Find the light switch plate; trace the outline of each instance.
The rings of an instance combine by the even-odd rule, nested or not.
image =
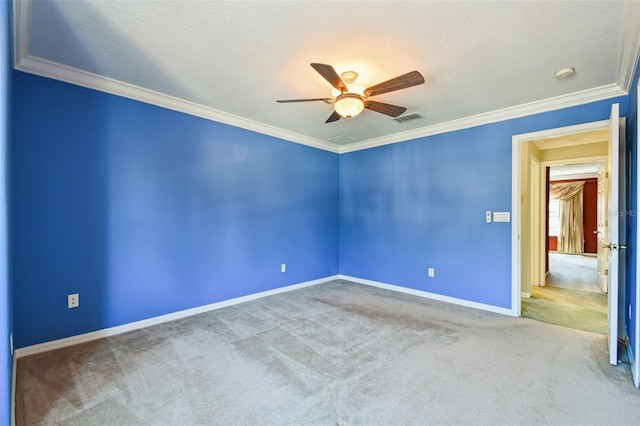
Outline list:
[[[496,222],[510,222],[510,212],[494,212],[493,217],[493,221]]]

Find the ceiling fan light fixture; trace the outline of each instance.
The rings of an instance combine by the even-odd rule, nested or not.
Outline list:
[[[352,93],[346,93],[338,96],[335,101],[334,106],[335,111],[343,117],[349,119],[356,116],[361,113],[364,108],[364,104],[362,99],[359,95]]]

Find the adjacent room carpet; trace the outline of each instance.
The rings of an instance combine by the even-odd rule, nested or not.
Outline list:
[[[546,280],[546,287],[532,286],[531,291],[531,298],[522,298],[521,313],[523,317],[584,331],[606,334],[608,329],[607,300],[607,295],[600,290],[597,283],[597,257],[591,256],[553,253],[549,253],[549,260],[550,273]]]
[[[549,253],[549,275],[546,280],[546,285],[550,286],[597,293],[603,293],[598,285],[597,272],[597,257],[590,255],[569,254],[555,253]]]
[[[640,391],[633,387],[629,365],[609,366],[605,336],[477,310],[342,281],[333,281],[108,338],[18,359],[17,372],[16,415],[17,425],[63,424],[68,425],[450,425],[545,424],[567,425],[640,424]]]
[[[521,315],[524,317],[579,330],[602,334],[606,335],[608,330],[607,294],[573,290],[548,286],[543,287],[533,286],[530,298],[522,298]]]

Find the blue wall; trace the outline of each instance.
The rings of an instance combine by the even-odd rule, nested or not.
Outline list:
[[[15,328],[17,348],[127,323],[206,304],[341,273],[509,309],[511,305],[511,224],[503,223],[485,224],[484,211],[511,211],[511,135],[607,119],[612,102],[620,102],[621,115],[628,117],[633,150],[638,144],[634,131],[636,94],[581,106],[339,155],[130,100],[14,71],[10,76],[17,94],[12,110],[15,127],[10,150],[11,277],[14,283]],[[81,307],[66,309],[66,294],[80,292]],[[635,268],[631,261],[627,278],[635,283]],[[637,209],[636,196],[630,196],[631,212]],[[426,277],[429,266],[436,270],[435,278]],[[628,285],[626,297],[633,297],[635,288]],[[637,182],[631,181],[631,194],[637,193]],[[280,273],[280,263],[287,263],[287,273]],[[637,226],[636,217],[631,217],[631,230]]]
[[[485,211],[511,211],[512,159],[512,135],[608,119],[612,102],[619,102],[621,115],[628,115],[628,96],[581,106],[472,128],[346,154],[340,156],[340,270],[342,274],[425,291],[504,308],[511,308],[511,223],[485,223]],[[435,268],[435,278],[427,278],[428,267]]]
[[[630,150],[629,157],[631,160],[631,170],[629,170],[628,218],[629,222],[627,238],[628,245],[627,254],[627,280],[626,293],[627,309],[631,309],[631,320],[626,312],[624,316],[629,338],[629,345],[634,355],[638,352],[638,343],[635,338],[636,330],[635,318],[639,315],[638,308],[635,303],[637,291],[637,282],[636,259],[638,255],[637,238],[636,230],[638,225],[638,184],[637,180],[638,166],[637,162],[638,144],[638,124],[637,120],[638,106],[638,102],[637,89],[640,76],[640,60],[637,65],[635,74],[629,95],[629,111],[627,123],[627,133],[628,143]]]
[[[157,107],[15,71],[13,78],[18,95],[14,105],[15,135],[13,139],[11,189],[13,277],[15,281],[15,331],[18,348],[289,285],[338,274],[338,155]],[[66,309],[66,299],[68,293],[80,293],[80,308]],[[287,273],[280,273],[280,263],[287,263]]]
[[[8,270],[7,201],[7,163],[6,159],[7,149],[10,137],[10,86],[9,82],[11,73],[10,52],[10,31],[9,2],[3,0],[0,6],[0,56],[1,60],[0,67],[0,375],[2,382],[0,386],[0,423],[10,424],[11,416],[11,404],[12,374],[13,358],[10,353],[9,337],[13,326],[12,316],[11,293],[8,276]]]

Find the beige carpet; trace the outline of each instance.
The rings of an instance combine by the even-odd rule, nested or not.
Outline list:
[[[471,425],[640,425],[640,391],[633,386],[628,365],[609,366],[605,337],[520,318],[513,318],[341,281],[335,281],[238,305],[98,341],[19,359],[17,373],[17,425]]]
[[[602,334],[606,335],[608,330],[607,301],[607,295],[591,292],[572,290],[547,286],[543,287],[533,286],[530,298],[522,298],[521,313],[523,317],[584,331]]]
[[[597,257],[590,255],[566,254],[551,252],[549,254],[549,275],[546,280],[546,285],[549,286],[598,293],[602,293],[597,281]]]
[[[584,331],[606,334],[608,329],[607,309],[607,295],[600,290],[597,283],[597,259],[593,256],[550,253],[549,260],[550,273],[546,281],[546,287],[532,286],[531,291],[531,298],[522,298],[521,313],[523,317]]]

